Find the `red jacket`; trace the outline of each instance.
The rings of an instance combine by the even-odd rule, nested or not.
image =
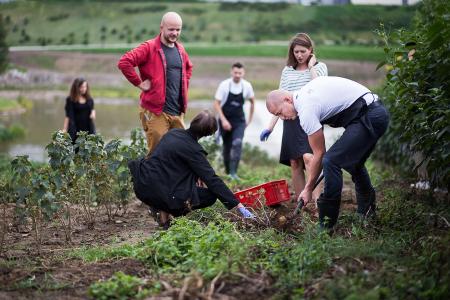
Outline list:
[[[138,86],[142,81],[149,80],[151,84],[149,91],[142,91],[140,95],[140,106],[158,115],[162,113],[164,107],[166,95],[166,59],[161,45],[160,34],[159,36],[145,42],[124,54],[120,59],[118,63],[118,67],[124,75],[133,85]],[[191,76],[193,65],[189,59],[188,55],[181,43],[174,43],[178,49],[182,62],[182,75],[181,73],[182,87],[181,94],[183,101],[182,113],[186,113],[189,80]],[[139,68],[140,77],[135,70],[136,66]]]

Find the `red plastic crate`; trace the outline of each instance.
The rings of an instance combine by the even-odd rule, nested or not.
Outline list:
[[[286,180],[278,180],[266,183],[253,187],[234,193],[235,197],[243,204],[248,206],[255,207],[260,206],[260,201],[256,201],[261,198],[263,194],[266,200],[265,205],[270,206],[278,204],[278,203],[290,200],[290,195],[288,187]]]

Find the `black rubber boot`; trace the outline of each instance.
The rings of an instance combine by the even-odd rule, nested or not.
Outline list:
[[[235,160],[230,160],[229,166],[230,176],[234,179],[238,179],[237,174],[237,170],[239,161]]]
[[[324,229],[331,229],[336,225],[339,214],[339,211],[341,199],[337,199],[325,198],[322,193],[317,201],[319,212],[319,217],[320,227]]]
[[[364,218],[367,218],[375,216],[376,210],[376,194],[374,189],[372,188],[370,191],[366,192],[360,192],[356,191],[357,206],[357,213]]]

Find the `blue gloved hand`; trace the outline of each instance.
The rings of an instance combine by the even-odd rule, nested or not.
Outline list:
[[[238,209],[240,213],[241,213],[243,217],[247,219],[247,218],[254,219],[255,217],[255,215],[253,214],[248,210],[244,207],[239,207]]]
[[[267,140],[272,131],[268,129],[265,129],[261,132],[260,137],[260,141],[262,141],[262,142]]]

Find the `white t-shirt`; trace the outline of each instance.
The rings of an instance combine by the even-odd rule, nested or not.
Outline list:
[[[299,90],[293,93],[294,106],[299,116],[300,124],[305,132],[310,135],[322,128],[321,121],[325,120],[335,115],[349,107],[360,97],[367,93],[370,93],[370,90],[364,86],[354,81],[344,78],[332,76],[326,77],[317,77],[308,83]],[[370,95],[370,97],[364,97],[368,104],[375,100],[374,96]]]
[[[222,106],[224,105],[228,97],[229,92],[236,94],[240,94],[242,91],[244,99],[254,98],[254,92],[252,86],[247,80],[241,79],[239,83],[235,83],[232,78],[230,78],[225,80],[220,83],[215,94],[215,99],[220,101]]]

